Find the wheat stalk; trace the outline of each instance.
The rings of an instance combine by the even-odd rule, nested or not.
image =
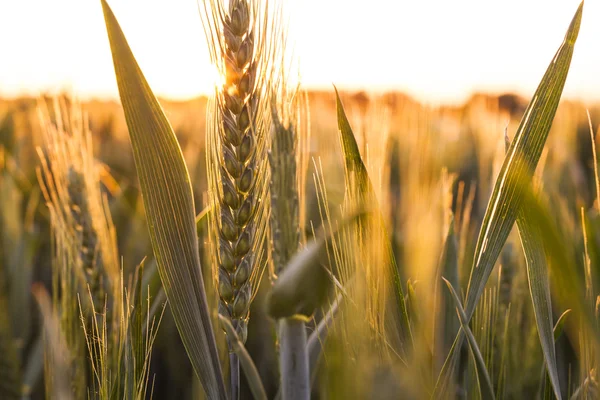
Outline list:
[[[264,269],[264,248],[269,217],[268,189],[269,171],[266,154],[271,122],[270,116],[271,95],[277,52],[280,18],[269,9],[266,2],[261,5],[253,0],[230,0],[227,7],[218,0],[204,0],[203,21],[212,61],[217,67],[224,82],[216,87],[215,101],[207,107],[207,168],[209,176],[209,197],[216,216],[212,218],[215,275],[218,281],[219,313],[230,321],[242,343],[246,342],[250,305]],[[232,339],[229,337],[231,397],[235,399],[239,394],[239,371],[238,358],[233,352]]]

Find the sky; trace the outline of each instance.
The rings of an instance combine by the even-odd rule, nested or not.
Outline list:
[[[531,95],[560,44],[580,0],[282,0],[290,15],[290,23],[304,87],[332,90],[332,83],[343,89],[376,91],[401,90],[421,100],[434,103],[461,101],[477,90],[498,93],[514,91],[526,96]],[[82,98],[117,98],[118,94],[101,8],[99,0],[0,0],[0,96],[34,95],[42,91],[66,91],[75,93]],[[173,99],[184,99],[211,92],[215,73],[210,63],[196,0],[108,0],[146,77],[157,95]],[[588,0],[585,5],[582,24],[564,96],[589,101],[600,101],[600,0]]]

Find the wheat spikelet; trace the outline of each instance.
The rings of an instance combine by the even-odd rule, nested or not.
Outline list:
[[[104,313],[101,323],[113,327],[122,322],[117,318],[113,318],[112,304],[116,308],[120,302],[120,291],[117,287],[120,268],[117,262],[116,237],[106,202],[100,192],[99,181],[91,145],[91,136],[86,117],[77,104],[68,105],[55,99],[52,108],[42,101],[38,108],[38,112],[45,140],[43,149],[38,149],[41,165],[38,171],[38,179],[50,213],[52,233],[52,263],[53,305],[54,311],[60,318],[60,330],[70,354],[68,361],[72,393],[78,398],[85,396],[86,384],[86,367],[85,333],[81,328],[80,312],[93,316],[91,324],[97,323],[96,313]],[[107,310],[107,298],[111,305]]]
[[[96,231],[93,226],[86,192],[85,179],[82,173],[76,171],[73,166],[69,166],[67,177],[67,187],[70,203],[71,215],[75,224],[76,239],[80,244],[79,255],[86,278],[93,296],[95,310],[101,310],[102,306],[101,300],[105,298],[104,286],[99,273],[99,268],[102,264],[101,257],[98,250],[98,237]]]
[[[41,161],[41,169],[38,174],[41,187],[52,216],[53,233],[66,248],[71,247],[74,252],[69,255],[71,261],[76,263],[73,273],[77,276],[84,289],[89,285],[94,298],[94,310],[102,311],[106,294],[112,294],[111,281],[116,280],[119,275],[115,235],[108,209],[100,192],[98,175],[95,165],[91,142],[91,133],[88,127],[87,118],[76,104],[68,106],[55,99],[53,110],[42,104],[38,109],[45,137],[45,149],[38,149]]]
[[[271,197],[271,244],[272,248],[271,255],[275,274],[279,273],[283,267],[297,251],[300,240],[299,219],[299,201],[297,184],[296,180],[297,172],[296,152],[297,146],[297,137],[294,125],[289,122],[286,127],[274,109],[273,116],[273,128],[271,149],[269,153],[269,160],[271,171],[270,193]]]
[[[309,136],[308,111],[307,96],[305,92],[297,89],[290,91],[283,76],[279,94],[275,94],[272,115],[271,147],[269,153],[270,177],[270,193],[271,203],[270,224],[271,254],[273,269],[272,273],[276,276],[295,253],[298,249],[300,243],[305,242],[305,206],[303,200],[305,196],[305,186],[309,156],[308,145]]]
[[[222,74],[223,82],[216,90],[216,99],[208,108],[207,140],[210,199],[216,213],[211,222],[213,229],[214,265],[218,266],[215,276],[218,280],[219,312],[231,320],[241,341],[246,341],[250,304],[254,294],[254,289],[264,270],[264,248],[269,210],[267,199],[268,191],[268,163],[266,152],[271,121],[270,117],[270,91],[268,86],[273,69],[274,50],[270,39],[277,30],[267,7],[249,0],[231,0],[227,7],[216,0],[212,1],[207,0],[204,4],[206,10],[204,23],[213,62]]]

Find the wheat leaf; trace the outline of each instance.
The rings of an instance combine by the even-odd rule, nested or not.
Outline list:
[[[537,328],[544,357],[547,366],[550,379],[556,397],[560,400],[561,396],[554,343],[552,312],[550,293],[550,287],[546,262],[544,247],[539,229],[528,220],[525,210],[522,206],[517,217],[517,223],[519,234],[525,257],[530,291]]]
[[[440,262],[441,275],[451,283],[455,287],[459,287],[458,266],[458,246],[454,224],[454,220],[452,217],[446,237]],[[456,335],[460,328],[459,321],[450,301],[445,291],[440,291],[441,301],[440,300],[441,308],[440,320],[441,324],[441,336],[439,344],[440,348],[444,352],[441,354],[446,354],[451,348]]]
[[[270,315],[276,319],[290,317],[297,314],[306,316],[311,315],[325,297],[329,283],[329,276],[321,264],[321,260],[325,257],[327,245],[334,238],[329,235],[321,237],[310,242],[295,254],[282,271],[275,282],[267,300],[267,308]]]
[[[564,331],[564,326],[567,318],[571,311],[571,309],[568,309],[563,312],[554,326],[553,331],[554,342],[558,341]]]
[[[344,154],[346,174],[346,183],[348,188],[352,187],[356,188],[356,197],[367,204],[377,207],[377,213],[379,218],[383,218],[367,170],[360,154],[356,140],[343,107],[337,88],[334,87],[336,94],[336,102],[338,126],[342,148]],[[384,232],[385,244],[389,257],[389,265],[396,305],[399,313],[401,334],[404,339],[408,341],[409,347],[412,347],[412,337],[401,279],[391,245],[391,241],[387,233],[388,232]]]
[[[550,290],[550,285],[547,268],[545,251],[541,233],[538,226],[532,222],[527,213],[527,204],[531,202],[526,199],[523,206],[521,206],[517,215],[517,225],[521,243],[525,256],[529,286],[539,338],[552,387],[557,399],[561,400],[561,396],[554,344],[552,309]],[[532,187],[528,184],[529,188],[524,196],[534,196]],[[510,144],[508,136],[504,136],[507,150]]]
[[[505,158],[488,204],[478,238],[467,293],[465,311],[468,323],[473,314],[497,259],[515,221],[528,186],[522,183],[530,182],[538,162],[553,121],[567,76],[581,21],[583,6],[583,1],[574,15],[563,41],[547,69],[526,110]],[[454,368],[462,339],[462,330],[457,336],[457,346],[453,346],[439,375],[432,396],[439,396],[444,388],[448,378],[447,374]]]
[[[195,222],[194,204],[188,171],[180,148],[174,133],[163,111],[145,79],[131,51],[123,33],[114,15],[106,1],[102,0],[102,4],[119,91],[132,144],[136,168],[140,183],[152,245],[164,289],[183,343],[196,373],[208,397],[215,399],[227,399],[201,272]]]
[[[497,259],[517,217],[526,188],[520,183],[530,181],[540,157],[554,118],[567,76],[581,21],[583,1],[575,14],[563,41],[534,94],[525,112],[503,163],[486,210],[476,247],[474,261],[467,293],[465,312],[470,321],[476,306]]]
[[[528,218],[525,207],[521,207],[517,216],[517,225],[521,242],[525,256],[530,291],[539,338],[550,379],[556,397],[560,400],[561,396],[554,343],[552,311],[550,291],[550,285],[547,268],[544,246],[539,228]],[[531,191],[527,195],[533,195]]]
[[[279,274],[268,296],[267,303],[268,314],[277,319],[288,318],[297,315],[309,316],[313,314],[314,310],[321,305],[326,296],[330,280],[330,272],[321,263],[326,257],[328,246],[346,229],[368,217],[371,213],[358,213],[340,223],[340,227],[334,232],[326,231],[322,232],[294,254]]]
[[[468,343],[475,361],[481,396],[484,399],[495,399],[492,383],[480,350],[473,334],[468,325],[466,315],[459,298],[451,283],[447,279],[442,278],[446,284],[456,307],[457,312],[461,325],[462,331],[466,334]]]
[[[212,206],[207,206],[196,216],[195,220],[197,233],[198,237],[203,237],[204,233],[208,231],[209,217],[212,211]]]

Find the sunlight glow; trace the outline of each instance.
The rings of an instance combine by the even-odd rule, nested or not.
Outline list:
[[[496,1],[458,0],[450,2],[438,0],[404,1],[380,0],[283,0],[289,11],[304,83],[307,87],[331,90],[331,84],[354,90],[402,90],[421,99],[435,102],[461,100],[474,91],[516,92],[531,95],[562,39],[580,0],[514,0]],[[84,97],[117,98],[117,89],[99,0],[23,0],[0,2],[0,97],[63,90],[73,91]],[[210,63],[196,0],[112,0],[110,3],[149,82],[158,95],[180,99],[212,92],[215,83],[214,68]],[[565,92],[565,96],[600,101],[600,53],[597,48],[600,32],[600,4],[596,0],[585,3],[582,26]]]

